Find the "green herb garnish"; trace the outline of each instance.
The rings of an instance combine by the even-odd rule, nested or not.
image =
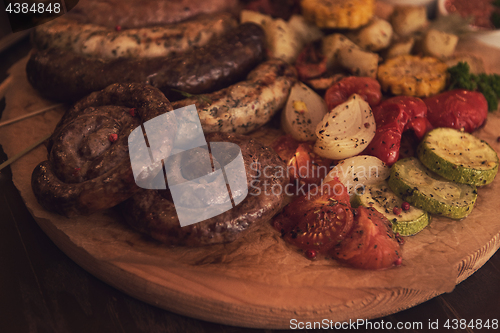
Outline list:
[[[183,96],[189,98],[196,98],[200,101],[206,102],[207,103],[212,104],[212,100],[205,95],[202,94],[200,95],[193,94],[176,89],[171,88],[172,91],[180,93]]]
[[[500,75],[496,74],[489,74],[482,73],[477,75],[470,73],[470,68],[467,62],[460,62],[455,66],[448,68],[448,71],[450,75],[449,86],[449,90],[460,88],[473,91],[477,90],[483,94],[488,103],[488,111],[492,112],[498,109],[498,101],[500,98]]]

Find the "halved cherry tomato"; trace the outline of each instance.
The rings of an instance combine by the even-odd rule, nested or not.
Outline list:
[[[349,195],[344,185],[337,180],[333,180],[319,187],[316,187],[308,193],[297,198],[284,208],[283,212],[274,219],[274,227],[281,232],[284,239],[288,242],[304,250],[313,250],[319,253],[326,253],[346,237],[349,233],[353,225],[353,216],[352,209],[349,202]]]
[[[280,157],[283,161],[288,162],[293,156],[298,147],[299,143],[289,134],[286,135],[283,135],[279,137],[273,142],[271,146]]]
[[[333,257],[354,267],[364,269],[373,269],[371,270],[384,269],[401,265],[401,247],[392,230],[390,221],[381,214],[372,208],[367,208],[360,206],[355,212],[353,229],[349,236],[330,252]]]
[[[252,0],[250,1],[246,0],[241,3],[246,3],[245,8],[251,10],[263,13],[271,16],[275,18],[281,18],[285,20],[288,20],[292,14],[296,14],[300,13],[300,4],[299,0]]]
[[[330,170],[330,167],[332,160],[321,157],[313,152],[314,142],[304,142],[300,143],[295,140],[288,134],[277,139],[273,144],[273,148],[278,154],[287,164],[287,169],[292,183],[296,181],[299,184],[320,184]]]
[[[381,87],[378,81],[369,77],[360,77],[350,76],[339,81],[332,85],[325,93],[325,100],[329,110],[331,110],[340,104],[344,103],[351,95],[355,93],[359,95],[372,107],[380,103],[382,96]]]
[[[316,44],[310,43],[302,50],[297,59],[295,66],[297,70],[300,81],[307,81],[307,80],[319,77],[327,71],[326,59],[319,49],[314,46]]]
[[[319,156],[313,152],[314,143],[309,142],[305,143],[300,143],[293,157],[288,161],[287,165],[290,175],[290,181],[296,181],[300,184],[320,184],[321,182],[326,176],[330,170],[330,167],[332,160]]]

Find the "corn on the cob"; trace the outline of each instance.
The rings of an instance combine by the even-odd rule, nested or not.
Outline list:
[[[446,83],[447,69],[447,65],[434,57],[422,57],[407,55],[402,55],[388,60],[378,68],[378,78],[382,88],[386,91],[390,90],[394,95],[407,95],[411,96],[424,97],[436,94],[444,88]]]
[[[302,14],[308,21],[313,22],[320,28],[338,28],[355,29],[369,22],[373,15],[375,6],[375,0],[301,0]]]

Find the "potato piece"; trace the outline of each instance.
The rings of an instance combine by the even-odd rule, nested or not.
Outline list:
[[[247,10],[242,10],[240,14],[240,19],[241,23],[251,22],[263,26],[261,27],[265,27],[265,25],[273,20],[271,16],[260,13],[255,11]]]
[[[366,26],[361,29],[357,32],[353,34],[351,40],[364,49],[370,51],[378,51],[383,49],[389,46],[392,38],[393,32],[393,28],[389,22],[378,18],[376,18]]]
[[[392,58],[402,55],[409,55],[415,43],[415,39],[412,37],[406,37],[395,42],[389,47],[385,55],[386,60],[387,59]]]
[[[268,48],[272,56],[286,61],[289,63],[294,63],[302,48],[303,44],[299,38],[298,39],[296,33],[288,24],[288,23],[281,19],[276,19],[265,24],[265,29]]]
[[[458,36],[433,29],[429,29],[426,34],[422,42],[422,48],[425,55],[433,56],[438,58],[442,58],[450,56],[454,53],[456,46],[458,42]]]
[[[343,34],[336,33],[323,37],[322,42],[322,52],[326,59],[327,68],[336,68],[340,67],[338,59],[338,51],[343,48],[353,47],[357,47],[355,43],[350,40]]]
[[[369,77],[376,78],[379,58],[378,54],[362,50],[362,49],[357,46],[355,47],[349,47],[340,49],[338,55],[338,59],[340,64],[347,69],[353,74],[357,76],[365,76]]]
[[[323,35],[322,31],[318,27],[307,22],[306,21],[303,16],[299,15],[292,15],[287,24],[294,30],[296,34],[302,41],[305,44],[321,39]]]
[[[425,27],[428,23],[427,19],[426,6],[408,6],[396,6],[390,21],[394,30],[398,35],[403,36],[407,36],[416,31]]]

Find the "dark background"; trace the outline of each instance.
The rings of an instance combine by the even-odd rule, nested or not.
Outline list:
[[[39,333],[140,332],[216,332],[273,333],[285,331],[250,329],[233,327],[192,319],[157,308],[132,298],[98,280],[81,268],[56,247],[38,226],[29,213],[11,179],[10,167],[0,172],[0,333],[35,332]],[[452,293],[442,295],[415,307],[377,320],[372,322],[391,321],[395,327],[397,322],[422,322],[426,328],[429,321],[439,320],[440,329],[431,332],[493,332],[493,329],[470,329],[460,330],[446,329],[442,326],[447,319],[465,319],[468,324],[471,319],[500,320],[500,254],[498,251],[480,270],[456,287]],[[7,77],[6,71],[9,67],[28,53],[30,48],[29,39],[25,37],[5,50],[1,37],[7,36],[12,39],[8,24],[0,21],[0,84]],[[0,149],[0,164],[8,158]],[[0,112],[5,108],[5,102],[2,98],[0,102]],[[400,332],[416,332],[415,330],[403,330]],[[425,329],[418,332],[430,331]],[[390,332],[399,332],[395,329]]]

